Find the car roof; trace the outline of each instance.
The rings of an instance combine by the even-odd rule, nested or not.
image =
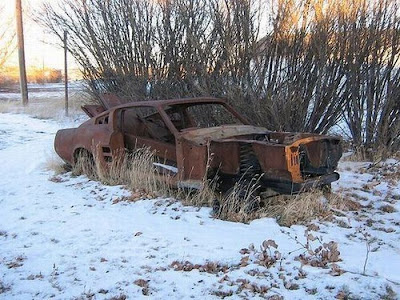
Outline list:
[[[142,106],[151,107],[163,107],[172,105],[187,104],[194,104],[199,103],[197,104],[210,103],[217,103],[224,104],[227,102],[224,100],[219,98],[211,97],[199,97],[195,98],[185,98],[175,99],[157,100],[141,101],[133,102],[116,106],[111,109],[120,109],[134,107]]]

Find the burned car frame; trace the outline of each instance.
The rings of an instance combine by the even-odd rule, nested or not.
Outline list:
[[[281,193],[292,194],[311,187],[328,185],[339,178],[339,174],[334,171],[342,154],[341,137],[306,133],[274,132],[262,127],[253,126],[224,100],[213,98],[196,98],[168,100],[135,102],[113,106],[112,101],[107,102],[109,107],[95,106],[84,106],[84,110],[91,118],[77,128],[63,129],[57,132],[55,140],[55,150],[64,161],[72,165],[76,162],[78,154],[84,151],[90,154],[97,153],[97,157],[104,163],[111,162],[120,151],[131,151],[138,148],[149,147],[160,160],[160,165],[176,171],[172,180],[176,185],[200,188],[205,178],[210,178],[217,173],[221,186],[227,187],[244,178],[260,177],[259,183],[262,188],[269,188]]]

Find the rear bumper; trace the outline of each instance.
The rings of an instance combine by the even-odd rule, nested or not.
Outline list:
[[[262,180],[262,184],[264,187],[271,188],[276,191],[283,194],[293,194],[298,193],[301,191],[305,191],[309,190],[313,188],[318,188],[331,183],[338,180],[341,176],[335,172],[330,174],[320,176],[308,179],[303,182],[299,183],[295,183],[290,181],[275,180],[265,179]]]

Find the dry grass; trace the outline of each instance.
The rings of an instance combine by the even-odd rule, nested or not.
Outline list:
[[[218,207],[213,207],[215,218],[237,222],[248,222],[259,217],[272,217],[277,219],[278,223],[284,226],[305,223],[318,217],[323,218],[330,217],[336,211],[359,210],[360,204],[336,194],[325,194],[318,189],[296,195],[278,195],[267,197],[257,192],[258,180],[248,182],[240,181],[227,193],[223,196],[217,192],[217,177],[212,180],[203,179],[203,188],[199,190],[190,190],[173,188],[168,177],[159,175],[154,164],[155,160],[154,153],[148,149],[139,149],[130,154],[120,153],[112,162],[105,166],[85,151],[80,154],[72,171],[74,175],[86,174],[91,178],[110,185],[125,184],[132,192],[132,197],[124,200],[133,201],[143,198],[162,196],[174,197],[181,200],[185,205],[204,206],[214,206],[215,202],[219,203]]]
[[[165,175],[164,178],[158,175],[156,167],[154,164],[155,160],[154,153],[148,149],[140,149],[135,151],[128,156],[129,184],[130,189],[143,189],[144,191],[152,193],[159,196],[166,196],[171,194],[172,188],[170,182],[170,175]]]
[[[361,162],[369,162],[378,163],[382,161],[387,158],[399,158],[400,154],[397,152],[390,152],[384,147],[378,147],[375,149],[366,149],[363,147],[360,147],[353,149],[351,154],[341,159],[344,161]]]
[[[87,175],[90,179],[97,180],[98,180],[98,178],[96,170],[96,166],[93,157],[89,152],[86,151],[82,151],[77,155],[75,164],[72,167],[72,175],[74,176],[78,176],[83,174]]]
[[[248,222],[255,219],[263,217],[274,217],[280,225],[286,226],[290,226],[294,224],[304,224],[315,218],[329,219],[334,214],[342,214],[346,211],[356,211],[362,207],[359,203],[334,193],[325,193],[318,189],[313,190],[295,195],[278,195],[266,197],[267,193],[256,196],[257,193],[247,193],[243,198],[243,192],[234,189],[233,193],[221,200],[221,206],[216,216],[218,218],[238,222]],[[246,188],[251,190],[251,185]]]
[[[388,204],[384,204],[386,205],[382,205],[382,206],[378,208],[382,211],[386,213],[392,213],[396,212],[396,209],[392,206]]]
[[[325,197],[323,195],[322,191],[318,190],[308,192],[296,195],[296,196],[293,200],[288,202],[285,206],[278,220],[280,224],[288,226],[295,224],[302,223],[306,222],[318,216],[325,215],[328,211],[328,209]]]
[[[110,185],[126,185],[134,192],[142,195],[163,196],[167,196],[171,194],[171,187],[167,178],[163,178],[158,175],[154,164],[155,160],[154,153],[148,149],[139,149],[131,153],[127,154],[123,152],[115,156],[111,163],[107,164],[101,163],[99,157],[94,157],[86,151],[82,151],[77,157],[77,161],[74,165],[72,171],[73,175],[78,175],[85,174],[91,179],[100,181],[105,184]]]
[[[326,195],[326,196],[330,209],[333,210],[346,212],[347,211],[356,211],[360,210],[362,206],[359,202],[352,200],[339,193],[333,193]]]
[[[260,196],[258,196],[257,190],[259,186],[259,179],[254,179],[248,182],[242,179],[234,185],[224,196],[220,198],[220,205],[219,209],[215,212],[215,216],[220,219],[233,221],[238,222],[247,222],[258,217],[259,212],[258,209],[260,206]]]
[[[62,159],[57,155],[53,152],[52,154],[47,157],[45,165],[45,169],[48,170],[52,171],[57,175],[61,174],[66,172],[66,165]]]
[[[168,174],[160,175],[154,163],[157,162],[153,152],[149,149],[138,149],[130,153],[122,152],[116,155],[114,153],[114,159],[108,164],[101,163],[99,157],[94,157],[86,151],[81,152],[77,157],[77,161],[72,169],[72,174],[76,176],[78,175],[85,174],[91,179],[100,181],[105,184],[110,185],[126,185],[132,192],[134,196],[129,200],[134,200],[148,196],[156,197],[161,196],[173,197],[181,200],[185,205],[202,206],[211,206],[213,201],[217,197],[216,188],[216,180],[204,180],[203,186],[200,190],[180,188],[173,187],[171,182],[172,176]]]
[[[280,195],[266,199],[264,202],[264,208],[260,210],[259,214],[262,216],[272,217],[276,218],[279,224],[285,226],[289,226],[296,224],[305,223],[319,216],[324,216],[328,213],[329,209],[326,198],[321,190],[312,190],[312,191],[301,193],[297,195]]]
[[[65,113],[64,109],[65,105],[63,97],[48,97],[50,98],[45,98],[30,100],[28,106],[24,106],[18,101],[0,101],[0,113],[8,113],[27,114],[33,117],[41,119],[60,119],[64,117]],[[69,115],[72,116],[83,114],[80,108],[87,100],[87,96],[83,93],[75,93],[70,96],[69,101]]]
[[[214,200],[219,200],[221,196],[217,191],[217,185],[216,178],[211,180],[203,179],[203,183],[200,189],[195,189],[179,188],[173,191],[172,195],[177,198],[182,200],[183,205],[190,205],[199,207],[202,206],[207,206],[212,207]]]

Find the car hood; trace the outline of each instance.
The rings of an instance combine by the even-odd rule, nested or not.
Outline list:
[[[200,145],[204,144],[210,141],[219,141],[232,138],[237,137],[256,134],[266,134],[271,132],[265,128],[248,125],[223,125],[223,126],[195,129],[187,129],[181,132],[180,135],[183,138]]]
[[[251,143],[255,143],[280,144],[286,146],[297,146],[301,143],[305,143],[318,140],[340,140],[340,137],[308,133],[284,132],[273,132],[263,127],[259,127],[250,125],[222,125],[224,126],[196,129],[186,129],[180,133],[180,137],[198,145],[203,145],[212,142],[228,142],[237,141]]]

